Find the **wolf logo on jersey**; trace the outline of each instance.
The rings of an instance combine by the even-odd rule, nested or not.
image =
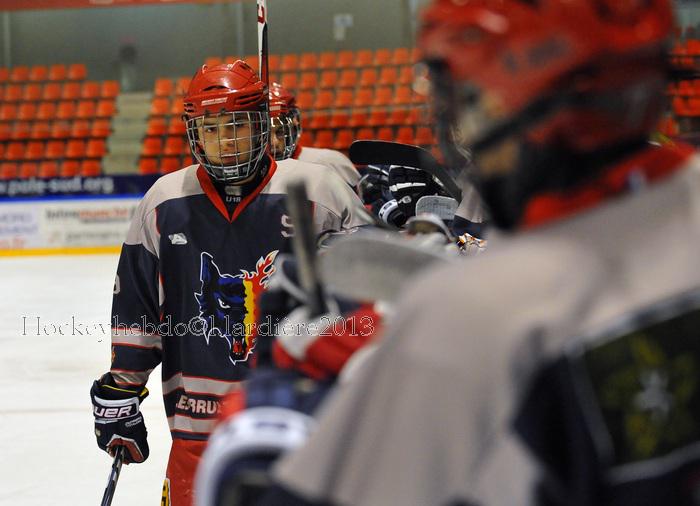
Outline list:
[[[275,269],[273,263],[278,251],[275,250],[257,262],[255,271],[250,272],[243,270],[237,275],[222,273],[210,253],[202,252],[200,274],[201,292],[194,294],[200,309],[199,317],[203,324],[203,331],[207,344],[212,335],[226,339],[230,351],[229,358],[233,364],[247,360],[254,348],[256,332],[255,325],[257,315],[256,300],[260,293],[266,288],[269,278]]]

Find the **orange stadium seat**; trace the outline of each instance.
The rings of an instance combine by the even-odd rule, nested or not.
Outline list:
[[[17,119],[27,121],[33,121],[36,117],[37,109],[37,105],[32,102],[23,102],[19,104],[17,112]]]
[[[357,84],[358,78],[357,70],[353,69],[346,69],[341,71],[337,84],[338,87],[350,87],[354,88]]]
[[[20,164],[18,177],[21,179],[29,179],[37,176],[38,172],[38,164],[34,162],[25,162]]]
[[[377,70],[373,68],[364,68],[361,72],[358,84],[360,86],[373,86],[377,84],[378,78]]]
[[[29,80],[29,74],[30,70],[28,66],[22,66],[18,66],[11,68],[9,78],[10,82],[25,82]]]
[[[26,144],[25,148],[24,159],[27,160],[39,160],[43,158],[44,148],[43,142],[39,141],[31,141]]]
[[[377,130],[377,136],[376,134],[377,139],[384,141],[393,141],[396,139],[395,138],[392,127],[382,127]]]
[[[285,88],[289,90],[295,90],[298,86],[298,78],[296,73],[289,72],[281,74],[280,84]]]
[[[421,111],[417,109],[413,108],[409,109],[406,117],[403,124],[410,125],[417,125],[425,123],[425,118]]]
[[[334,70],[324,70],[321,74],[319,85],[320,88],[332,88],[336,86],[338,81],[338,73]]]
[[[49,159],[60,159],[64,157],[65,153],[65,145],[64,141],[57,140],[53,140],[47,142],[44,154],[44,158]]]
[[[297,95],[297,104],[299,108],[303,111],[311,108],[314,102],[314,93],[311,91],[300,91]]]
[[[73,139],[66,142],[65,156],[67,158],[83,158],[85,155],[85,141],[80,139]]]
[[[8,68],[4,67],[0,67],[0,82],[4,82],[8,80],[9,80],[9,76],[10,72]]]
[[[169,112],[172,116],[173,115],[180,117],[184,114],[184,103],[182,99],[177,98],[172,101]]]
[[[4,180],[13,179],[18,177],[19,168],[17,163],[11,162],[5,162],[0,165],[0,179]]]
[[[390,105],[394,103],[393,88],[389,87],[378,87],[375,92],[374,99],[372,103],[373,106],[386,106]]]
[[[320,130],[316,132],[314,147],[326,149],[332,148],[334,142],[333,133],[331,130]]]
[[[36,119],[41,120],[49,120],[54,119],[56,112],[56,104],[52,102],[41,102],[38,107],[36,115]]]
[[[63,85],[60,98],[63,100],[77,100],[80,96],[81,91],[81,87],[80,83],[76,82],[68,82]]]
[[[376,83],[385,86],[394,86],[399,79],[399,71],[394,67],[384,67],[379,74],[379,78]]]
[[[385,48],[375,49],[373,65],[381,67],[386,67],[384,66],[390,65],[392,55],[391,50]]]
[[[54,139],[62,139],[70,137],[71,123],[67,121],[54,121],[51,126],[50,137]]]
[[[399,128],[396,134],[395,141],[406,144],[414,144],[415,142],[414,132],[412,127],[405,126]]]
[[[315,109],[327,109],[331,107],[333,103],[334,99],[334,93],[330,90],[320,90],[315,99],[313,107]]]
[[[414,78],[414,74],[412,66],[404,66],[400,68],[399,73],[398,84],[405,85],[412,85]]]
[[[24,142],[14,141],[7,144],[4,157],[8,160],[12,161],[16,161],[24,159],[25,146]]]
[[[60,99],[61,93],[61,84],[53,82],[48,82],[50,83],[45,84],[42,90],[42,100],[47,101],[56,101]]]
[[[367,125],[375,127],[379,126],[383,126],[388,124],[388,112],[384,109],[376,109],[371,111],[370,115],[367,121]]]
[[[336,52],[321,52],[318,58],[317,66],[319,70],[323,70],[332,69],[336,68]]]
[[[161,137],[147,137],[144,141],[142,148],[141,155],[146,157],[151,156],[158,156],[162,153],[163,147],[163,143]]]
[[[350,146],[354,140],[354,136],[351,129],[342,129],[337,132],[335,140],[333,144],[333,149],[344,151],[349,149]]]
[[[8,141],[11,137],[11,133],[12,129],[11,127],[11,123],[5,122],[0,122],[0,142]],[[2,157],[0,154],[0,159],[1,161]]]
[[[331,115],[331,117],[328,126],[334,129],[347,127],[349,123],[349,115],[346,113],[335,113]]]
[[[31,67],[28,78],[29,81],[36,82],[43,82],[47,80],[48,76],[48,68],[44,65],[36,65]]]
[[[57,161],[43,161],[39,163],[38,170],[38,177],[43,178],[51,178],[58,177],[59,171],[59,167]]]
[[[71,123],[70,138],[87,138],[90,134],[90,121],[85,119],[77,119]]]
[[[411,56],[410,52],[408,48],[396,48],[393,52],[391,59],[391,65],[406,65],[411,63]]]
[[[222,57],[216,56],[210,56],[205,58],[204,63],[206,65],[209,67],[215,66],[224,63],[224,59]]]
[[[12,135],[12,140],[22,140],[29,139],[31,134],[31,123],[28,121],[18,121],[13,124]]]
[[[181,136],[170,136],[167,137],[164,145],[163,154],[168,156],[181,155],[185,148],[185,139]]]
[[[106,80],[101,83],[99,96],[104,99],[112,99],[116,98],[119,94],[120,90],[120,86],[118,81],[114,80]]]
[[[353,105],[359,108],[367,107],[371,105],[373,100],[374,90],[373,88],[359,88],[356,93]]]
[[[432,131],[429,127],[416,127],[415,144],[422,146],[428,146],[436,144],[436,141]]]
[[[4,94],[4,86],[0,85],[0,104],[3,100]]]
[[[35,121],[31,127],[30,138],[35,139],[48,139],[50,135],[50,123],[47,121]]]
[[[154,174],[159,173],[157,160],[154,158],[141,158],[139,161],[139,173],[143,175]]]
[[[23,97],[22,97],[24,101],[38,101],[42,99],[42,85],[35,83],[26,84],[23,90]]]
[[[171,117],[168,123],[167,128],[167,135],[179,135],[184,137],[186,134],[186,126],[180,117]]]
[[[87,68],[85,64],[81,63],[75,63],[69,65],[67,72],[67,79],[73,81],[80,81],[86,79],[87,75]]]
[[[174,84],[172,79],[168,78],[157,78],[154,85],[154,95],[157,97],[168,97],[174,93]]]
[[[352,111],[349,119],[348,126],[354,128],[358,128],[366,125],[368,120],[367,113],[363,111]]]
[[[176,80],[175,94],[180,96],[185,94],[189,86],[191,79],[191,77],[184,76],[186,77],[181,77]]]
[[[412,91],[408,86],[400,86],[396,88],[396,93],[393,99],[394,103],[398,105],[407,105],[411,104],[413,100]]]
[[[365,127],[366,128],[361,128],[356,132],[355,136],[355,140],[371,140],[375,139],[375,133],[373,128]]]
[[[92,122],[90,133],[90,137],[97,138],[104,138],[108,137],[111,133],[111,120],[107,119],[97,119]]]
[[[8,103],[0,104],[0,121],[11,121],[15,119],[17,115],[17,106],[14,104]]]
[[[314,130],[328,128],[330,120],[330,115],[326,112],[315,112],[311,118],[308,128]]]
[[[87,81],[82,83],[82,85],[80,89],[80,93],[79,97],[83,99],[95,99],[99,97],[100,93],[100,83],[95,81]]]
[[[85,155],[88,158],[100,158],[104,157],[107,151],[105,139],[89,139],[86,144]]]
[[[279,70],[280,68],[280,63],[281,59],[279,55],[269,55],[268,64],[268,68],[269,72],[275,72]]]
[[[279,70],[283,72],[297,72],[299,69],[299,56],[296,54],[286,54],[282,56],[280,65]]]
[[[146,130],[145,135],[148,136],[163,136],[166,132],[167,126],[167,122],[165,117],[160,116],[156,116],[149,119]]]
[[[114,99],[103,99],[98,101],[95,112],[95,116],[101,118],[105,118],[114,116],[116,112],[116,107]]]
[[[365,49],[363,50],[358,50],[354,59],[354,66],[359,68],[364,67],[372,66],[374,61],[374,54],[372,50]]]
[[[336,53],[336,68],[346,68],[354,66],[355,55],[353,51],[348,50],[344,50]]]
[[[23,92],[23,87],[18,84],[8,84],[5,89],[4,96],[4,102],[16,102],[22,100]]]
[[[336,108],[348,108],[352,106],[354,98],[354,89],[340,89],[337,93],[333,105]]]
[[[98,160],[83,160],[80,165],[80,172],[81,176],[86,177],[93,177],[98,176],[102,173],[101,162]]]
[[[62,177],[73,177],[79,174],[80,166],[80,162],[76,160],[64,160],[61,164],[59,174]]]
[[[299,86],[298,84],[299,89],[314,89],[318,87],[318,76],[316,72],[303,72],[299,81]]]
[[[78,104],[75,114],[75,118],[86,119],[90,119],[95,117],[96,109],[96,105],[95,101],[91,100],[81,100]]]
[[[65,64],[54,64],[49,67],[48,75],[47,77],[49,81],[62,81],[66,80],[67,76],[67,68]]]
[[[257,72],[258,70],[259,72],[259,56],[256,54],[252,55],[247,55],[244,59],[244,60],[251,68]]]
[[[318,64],[318,58],[316,53],[306,52],[301,54],[299,65],[299,70],[304,71],[312,70],[316,71]]]
[[[154,99],[151,104],[150,113],[151,116],[163,116],[167,115],[169,110],[170,104],[170,98],[165,98],[160,97]]]
[[[181,164],[179,156],[166,156],[161,159],[160,169],[161,173],[166,174],[176,171],[182,168],[182,164]]]

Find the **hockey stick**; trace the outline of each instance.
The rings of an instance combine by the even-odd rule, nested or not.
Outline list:
[[[111,470],[101,503],[101,506],[110,506],[115,492],[125,454],[125,447],[119,446],[116,450]]]
[[[267,4],[267,0],[257,0],[257,26],[258,40],[259,62],[259,69],[261,81],[269,88],[269,60],[268,37],[267,14],[268,16]]]
[[[434,176],[444,187],[449,194],[459,202],[462,198],[462,191],[449,171],[440,164],[430,152],[418,146],[387,141],[371,140],[360,140],[352,143],[349,152],[349,157],[354,164],[361,165],[375,164],[386,165],[398,165],[420,169]]]
[[[305,183],[301,181],[296,181],[289,184],[287,188],[287,208],[294,230],[292,241],[294,253],[297,259],[300,283],[307,297],[307,304],[311,318],[324,314],[328,311],[324,296],[324,291],[318,273],[316,260],[317,252],[316,235],[314,231],[312,219],[313,213],[311,203],[307,197]]]

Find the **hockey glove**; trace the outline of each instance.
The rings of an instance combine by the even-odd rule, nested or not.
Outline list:
[[[117,446],[124,446],[126,450],[125,464],[144,462],[148,457],[149,451],[147,440],[147,432],[142,414],[139,409],[140,404],[148,395],[148,391],[145,387],[132,389],[120,387],[116,385],[110,373],[107,373],[98,380],[94,381],[90,392],[95,420],[95,431],[98,447],[113,456]]]

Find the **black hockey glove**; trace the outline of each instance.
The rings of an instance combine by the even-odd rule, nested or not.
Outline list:
[[[124,446],[126,450],[124,463],[128,464],[133,462],[138,463],[145,461],[148,457],[149,451],[147,440],[147,432],[142,414],[139,409],[140,404],[148,395],[148,391],[145,387],[133,389],[118,387],[115,383],[110,373],[106,373],[98,380],[94,381],[90,392],[95,420],[95,431],[98,447],[113,456],[117,446]]]
[[[388,177],[389,188],[393,196],[397,203],[399,211],[408,219],[416,214],[416,204],[419,199],[426,195],[434,195],[440,193],[441,188],[435,182],[430,174],[422,170],[403,166],[392,165],[389,170]]]

